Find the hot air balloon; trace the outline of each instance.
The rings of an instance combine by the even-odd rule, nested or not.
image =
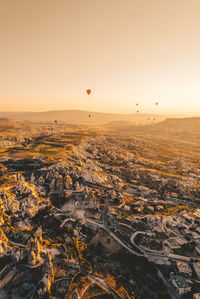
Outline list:
[[[137,106],[140,104],[136,103],[136,107]]]
[[[139,113],[139,111],[136,112]]]
[[[158,102],[156,102],[155,105],[158,105]]]
[[[57,120],[55,120],[54,123],[57,124]]]
[[[88,89],[86,91],[89,96],[91,92],[91,91],[92,90]]]
[[[91,115],[91,114],[88,115],[90,119]]]

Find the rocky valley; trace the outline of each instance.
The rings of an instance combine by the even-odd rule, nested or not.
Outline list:
[[[107,126],[71,125],[66,123],[6,121],[1,124],[0,150],[0,298],[143,298],[200,298],[200,148],[200,131],[171,126],[161,123],[145,126]]]

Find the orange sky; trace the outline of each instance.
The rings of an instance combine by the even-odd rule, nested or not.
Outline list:
[[[198,115],[200,111],[200,0],[32,0],[0,0],[0,35],[1,39],[0,58],[0,110],[26,110],[79,109],[108,112],[132,113],[136,111],[136,102],[140,103],[140,111],[150,113],[185,113]],[[86,88],[90,88],[94,91],[89,97],[85,93]],[[155,101],[159,101],[159,107],[154,106]]]

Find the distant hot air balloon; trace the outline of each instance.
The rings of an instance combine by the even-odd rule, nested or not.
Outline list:
[[[137,106],[140,104],[136,103],[136,107]]]
[[[136,112],[139,113],[139,111]]]
[[[156,102],[155,105],[158,105],[158,102]]]
[[[91,115],[91,114],[88,115],[90,119]]]
[[[91,90],[89,89],[86,90],[86,91],[89,96],[91,94]]]
[[[57,124],[57,120],[55,120],[54,123]]]

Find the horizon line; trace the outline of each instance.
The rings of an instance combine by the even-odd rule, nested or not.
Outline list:
[[[174,115],[181,116],[190,116],[195,114],[172,113],[148,113],[142,112],[138,114],[137,112],[130,113],[126,113],[108,112],[97,111],[78,109],[53,109],[51,110],[39,110],[41,111],[35,110],[34,111],[28,110],[0,110],[0,113],[37,113],[54,112],[61,112],[68,111],[92,113],[107,114],[124,115],[152,115],[169,116],[176,116]],[[199,116],[200,118],[200,115]]]

